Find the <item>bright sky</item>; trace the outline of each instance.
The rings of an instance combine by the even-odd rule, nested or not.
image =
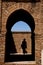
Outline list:
[[[23,21],[18,21],[18,22],[14,24],[11,30],[13,32],[31,32],[31,29],[29,25]]]

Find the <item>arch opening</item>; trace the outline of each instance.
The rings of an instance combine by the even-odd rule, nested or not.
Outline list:
[[[35,24],[34,19],[30,13],[25,10],[21,9],[17,10],[15,12],[11,13],[11,14],[8,18],[6,26],[7,31],[6,34],[6,38],[5,51],[5,62],[14,62],[17,61],[15,62],[20,61],[34,61],[35,59],[35,33],[34,32],[35,28]],[[23,21],[28,24],[29,27],[30,25],[31,31],[31,38],[32,50],[32,54],[30,55],[10,55],[10,53],[17,53],[17,52],[14,41],[12,35],[11,29],[13,25],[17,23],[19,21]],[[27,58],[28,58],[28,59],[27,60]]]
[[[19,21],[13,25],[11,29],[11,32],[31,32],[31,29],[29,25],[23,21]]]
[[[18,21],[23,21],[29,25],[32,31],[34,31],[35,27],[34,19],[30,13],[23,9],[19,9],[19,10],[14,11],[16,12],[11,13],[11,14],[8,18],[6,26],[6,29],[11,31],[12,26]]]

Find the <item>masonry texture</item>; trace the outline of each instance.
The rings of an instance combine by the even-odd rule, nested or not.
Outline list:
[[[7,37],[5,35],[6,35],[6,32],[7,30],[6,29],[7,20],[10,14],[19,9],[23,9],[29,12],[33,17],[35,22],[35,31],[34,32],[35,32],[35,61],[34,61],[35,63],[27,64],[27,65],[41,65],[41,51],[43,49],[43,0],[40,1],[41,1],[35,4],[33,3],[33,4],[29,2],[29,3],[23,3],[22,1],[21,3],[16,3],[16,2],[3,2],[1,3],[1,0],[0,0],[0,65],[17,65],[16,63],[6,63],[4,62],[4,56],[5,56],[5,38]],[[15,42],[21,42],[17,40],[17,36],[20,37],[20,39],[23,38],[25,36],[26,38],[28,38],[28,35],[30,36],[29,34],[26,34],[23,36],[23,34],[22,33],[19,34],[19,33],[17,35],[13,33],[13,39],[14,39],[14,35],[16,38],[15,38]],[[30,39],[29,40],[27,40],[27,42],[30,42],[30,45],[29,46],[30,46],[30,48],[29,48],[30,50],[28,51],[29,53],[31,52],[31,42],[30,42]],[[18,52],[22,52],[19,49]],[[18,65],[23,65],[23,64],[18,64]],[[26,36],[27,36],[27,37]],[[19,47],[18,47],[19,48]]]
[[[23,53],[21,46],[23,40],[25,39],[26,41],[27,47],[26,52],[27,50],[27,53],[31,54],[31,33],[24,33],[26,32],[22,33],[24,32],[19,33],[15,32],[17,33],[12,33],[13,37],[16,47],[18,53]]]

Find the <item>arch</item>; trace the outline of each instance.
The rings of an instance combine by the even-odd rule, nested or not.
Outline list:
[[[7,31],[6,34],[6,38],[5,51],[5,62],[9,62],[18,61],[31,61],[35,60],[35,36],[34,32],[35,28],[35,24],[34,19],[30,13],[22,9],[18,9],[20,10],[16,10],[15,12],[11,13],[11,14],[8,18],[6,26]],[[12,26],[18,21],[25,21],[25,23],[26,23],[30,26],[31,30],[31,36],[32,50],[32,54],[30,55],[25,55],[27,56],[23,55],[17,55],[11,56],[10,53],[12,52],[13,53],[17,53],[17,52],[13,39],[11,30]],[[28,56],[28,60],[27,58]]]
[[[8,18],[7,22],[6,27],[7,30],[11,30],[12,26],[18,21],[25,21],[30,27],[32,31],[34,31],[35,27],[34,19],[30,13],[23,9],[19,9],[19,10],[14,11],[16,12],[11,13],[11,14]]]
[[[31,32],[31,29],[29,25],[23,21],[19,21],[13,25],[11,29],[11,32]]]

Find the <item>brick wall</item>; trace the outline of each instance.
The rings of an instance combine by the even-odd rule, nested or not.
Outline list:
[[[26,50],[30,55],[31,53],[31,33],[24,33],[26,32],[22,33],[24,32],[19,33],[18,31],[18,33],[16,32],[17,33],[12,33],[13,37],[16,47],[18,53],[22,53],[23,52],[21,46],[23,40],[26,39],[27,45],[27,49]]]
[[[35,32],[34,30],[35,34],[35,63],[31,64],[26,64],[29,65],[41,65],[41,51],[43,48],[43,0],[41,0],[41,2],[34,4],[28,3],[24,3],[20,2],[22,3],[10,2],[2,2],[2,10],[1,12],[1,7],[0,7],[0,11],[1,13],[0,14],[2,13],[2,19],[0,15],[0,19],[1,20],[2,20],[0,23],[0,27],[1,31],[0,36],[0,65],[18,65],[15,63],[4,63],[5,49],[5,37],[7,36],[5,36],[7,29],[6,31],[6,26],[7,20],[10,14],[16,10],[21,9],[21,8],[27,11],[34,17],[35,23]],[[0,5],[1,5],[1,0],[0,1]],[[22,65],[24,64],[19,64]],[[25,34],[25,36],[26,36],[26,35]],[[29,39],[29,41],[30,41],[30,40]]]

